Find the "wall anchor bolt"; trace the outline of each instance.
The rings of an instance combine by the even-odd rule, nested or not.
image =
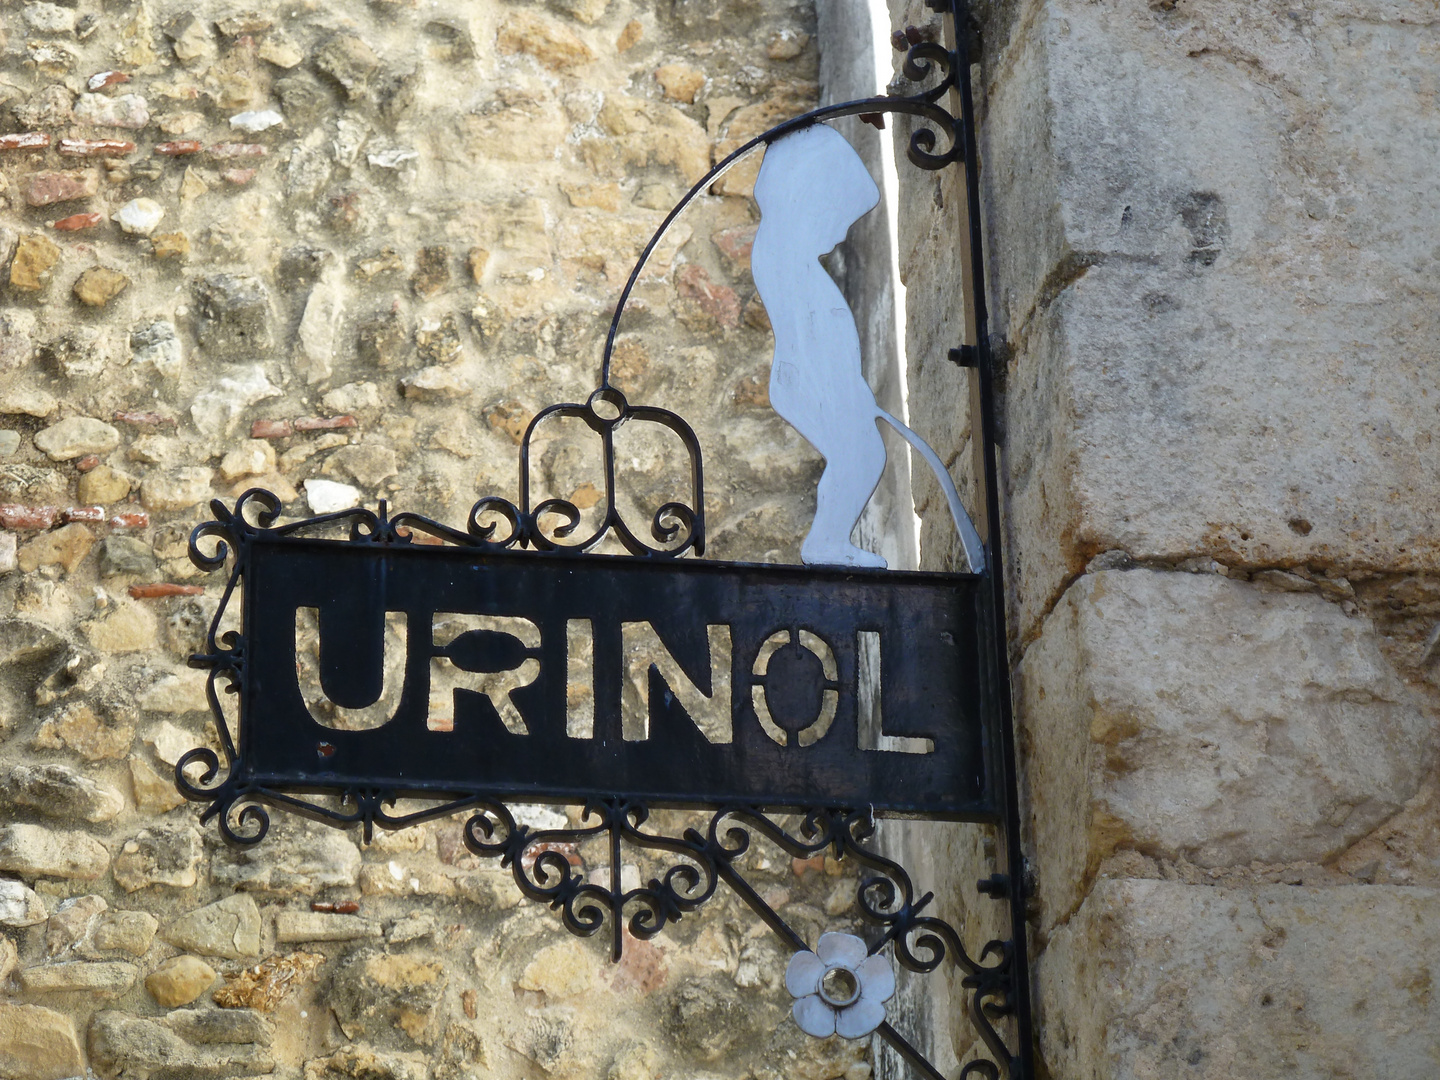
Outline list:
[[[980,879],[977,883],[977,890],[982,894],[987,895],[994,899],[1007,899],[1010,895],[1010,879],[1007,874],[997,873],[986,878]]]

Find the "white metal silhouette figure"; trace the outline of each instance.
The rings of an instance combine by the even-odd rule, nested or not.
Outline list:
[[[984,549],[945,467],[931,446],[879,405],[862,372],[859,334],[848,302],[818,260],[845,239],[850,227],[878,204],[880,194],[857,152],[841,135],[821,123],[780,138],[766,149],[754,193],[762,214],[752,252],[752,275],[774,330],[775,346],[769,388],[772,407],[822,455],[826,463],[818,484],[816,514],[800,551],[804,564],[885,568],[885,558],[854,545],[849,536],[878,484],[886,461],[886,449],[875,421],[882,419],[902,435],[929,464],[943,488],[972,572],[984,570]]]

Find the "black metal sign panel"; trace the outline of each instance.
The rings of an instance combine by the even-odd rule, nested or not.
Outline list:
[[[986,767],[985,684],[981,579],[963,575],[899,574],[708,562],[504,553],[415,545],[384,547],[260,534],[246,548],[243,567],[246,664],[238,742],[243,781],[269,788],[350,790],[378,786],[397,792],[486,792],[498,797],[573,802],[625,792],[652,805],[850,805],[971,820],[993,820],[999,805]],[[297,640],[309,640],[309,653],[297,657]]]

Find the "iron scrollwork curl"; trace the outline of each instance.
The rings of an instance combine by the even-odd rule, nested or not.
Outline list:
[[[810,948],[805,940],[743,875],[739,866],[757,834],[797,860],[827,854],[863,867],[855,898],[863,921],[877,929],[869,948],[871,956],[889,947],[896,963],[917,974],[932,974],[948,961],[962,971],[961,986],[972,993],[966,1011],[991,1056],[969,1062],[959,1076],[998,1080],[1019,1075],[1017,1064],[995,1024],[1013,1012],[1012,987],[1013,943],[995,940],[985,943],[977,959],[970,955],[955,928],[935,915],[923,914],[934,894],[917,897],[910,876],[901,865],[864,845],[875,833],[875,817],[868,811],[828,808],[807,809],[793,833],[757,807],[731,807],[714,812],[704,830],[689,828],[679,838],[645,830],[648,808],[629,799],[588,802],[574,827],[535,830],[519,822],[503,804],[488,803],[464,824],[466,847],[476,855],[500,859],[524,895],[558,910],[568,931],[590,937],[610,926],[613,959],[621,959],[625,933],[646,940],[712,898],[723,881],[795,952]],[[645,884],[626,889],[622,881],[623,846],[676,854],[681,858]],[[876,1033],[928,1078],[943,1078],[926,1057],[887,1022]],[[572,860],[579,844],[602,840],[608,845],[608,865],[587,876]]]
[[[545,407],[529,422],[521,441],[518,504],[497,495],[484,496],[472,506],[464,534],[411,515],[418,527],[449,542],[489,550],[526,549],[562,554],[590,552],[612,538],[631,556],[674,560],[689,553],[703,555],[705,545],[702,449],[692,427],[677,414],[659,407],[631,405],[617,388],[606,385],[595,391],[585,403],[563,403]],[[614,436],[624,424],[656,424],[676,434],[685,448],[689,467],[690,491],[685,500],[669,500],[654,511],[648,527],[653,544],[645,542],[631,527],[620,508]],[[531,456],[535,436],[548,420],[578,418],[601,437],[604,512],[597,526],[580,540],[571,539],[583,523],[583,511],[568,499],[551,497],[532,503]]]
[[[587,803],[578,826],[564,829],[530,830],[501,805],[489,804],[465,824],[464,840],[474,854],[503,860],[523,894],[559,910],[566,929],[586,937],[611,927],[613,959],[621,958],[625,933],[646,940],[712,898],[722,881],[795,952],[810,948],[805,940],[743,875],[739,866],[758,835],[797,860],[826,853],[864,868],[855,895],[862,919],[877,930],[869,949],[871,956],[889,947],[896,963],[917,974],[931,974],[948,961],[962,971],[961,987],[972,992],[967,1012],[991,1057],[970,1061],[959,1076],[998,1080],[1019,1075],[1018,1063],[995,1024],[1014,1010],[1011,994],[1014,951],[1011,941],[989,941],[973,959],[953,926],[936,916],[923,913],[934,894],[917,895],[904,867],[864,845],[875,833],[875,818],[871,812],[829,808],[807,809],[793,833],[757,807],[731,807],[714,812],[704,830],[689,828],[678,838],[642,829],[649,813],[642,804],[620,798]],[[681,859],[643,885],[626,889],[622,883],[623,845],[678,854]],[[928,1078],[942,1080],[942,1074],[887,1021],[876,1033]],[[571,862],[573,849],[584,841],[606,840],[610,864],[587,876]]]
[[[966,1011],[993,1059],[980,1058],[966,1064],[959,1077],[981,1076],[989,1080],[1022,1075],[1018,1056],[1011,1053],[994,1023],[1012,1012],[1014,942],[994,940],[985,943],[978,960],[970,956],[953,925],[935,916],[921,914],[934,897],[930,892],[916,899],[912,880],[901,865],[864,845],[875,833],[875,816],[867,811],[822,808],[807,810],[793,835],[759,810],[744,808],[718,812],[711,821],[705,850],[715,858],[721,876],[781,938],[797,950],[809,947],[740,875],[733,864],[749,848],[751,828],[795,858],[804,859],[828,852],[839,861],[850,860],[864,869],[857,886],[856,901],[863,920],[880,931],[869,947],[871,956],[890,946],[896,963],[917,974],[932,974],[948,960],[962,970],[961,986],[972,992]],[[942,1074],[887,1021],[876,1033],[928,1078],[942,1080]]]
[[[506,542],[552,552],[589,552],[610,536],[617,540],[632,557],[676,558],[692,551],[697,555],[704,554],[703,469],[699,441],[690,425],[675,413],[658,407],[630,404],[621,391],[605,382],[585,403],[566,403],[548,406],[532,419],[523,436],[520,455],[520,506],[502,510],[493,500],[472,509],[472,524],[480,511],[498,512],[515,524]],[[582,513],[571,501],[549,498],[531,508],[530,458],[533,438],[545,421],[567,417],[580,420],[601,439],[604,515],[591,534],[578,542],[569,540],[582,523]],[[669,500],[654,512],[648,532],[656,547],[642,540],[628,524],[618,504],[615,435],[626,424],[654,424],[675,434],[685,448],[689,469],[690,490],[687,501]],[[559,526],[543,527],[545,517],[561,517]]]
[[[939,170],[959,160],[963,154],[963,119],[940,109],[938,102],[957,86],[957,71],[960,60],[955,52],[937,43],[925,40],[913,26],[895,35],[894,46],[905,53],[900,69],[904,78],[918,84],[930,82],[937,73],[941,77],[909,99],[927,102],[941,114],[930,112],[916,113],[932,125],[919,127],[911,134],[906,158],[915,166],[927,171]],[[943,128],[948,138],[948,148],[942,153],[935,153],[937,138],[935,128]]]
[[[504,807],[488,806],[467,821],[463,833],[466,846],[477,855],[500,858],[524,895],[560,911],[565,927],[579,936],[592,936],[609,923],[612,931],[612,959],[619,960],[623,953],[624,930],[637,939],[647,940],[712,898],[720,881],[715,866],[695,837],[675,838],[642,830],[650,811],[641,803],[620,799],[589,802],[584,806],[580,824],[573,828],[534,830],[517,822]],[[646,883],[626,890],[623,880],[622,846],[627,843],[642,849],[667,850],[687,857]],[[587,840],[605,838],[609,852],[608,886],[576,872],[567,852]]]
[[[239,496],[232,510],[219,500],[211,500],[212,520],[194,527],[188,541],[189,556],[196,567],[207,572],[221,569],[229,558],[234,563],[218,606],[206,630],[205,651],[189,657],[190,666],[208,670],[206,694],[224,761],[209,747],[197,747],[180,756],[175,766],[175,779],[179,792],[188,799],[208,803],[200,819],[202,823],[216,816],[222,836],[231,844],[256,844],[268,833],[269,819],[263,808],[246,800],[248,786],[242,781],[239,755],[219,698],[218,684],[223,680],[226,693],[238,694],[244,679],[246,652],[244,637],[237,630],[221,631],[222,620],[243,574],[243,553],[258,532],[270,527],[280,517],[280,499],[265,490],[252,489]],[[251,521],[251,506],[259,507]]]

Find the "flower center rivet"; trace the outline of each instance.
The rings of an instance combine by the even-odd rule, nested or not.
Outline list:
[[[825,1002],[834,1007],[842,1007],[852,1004],[860,995],[860,985],[853,972],[843,967],[831,967],[822,978],[819,990],[819,994]]]

